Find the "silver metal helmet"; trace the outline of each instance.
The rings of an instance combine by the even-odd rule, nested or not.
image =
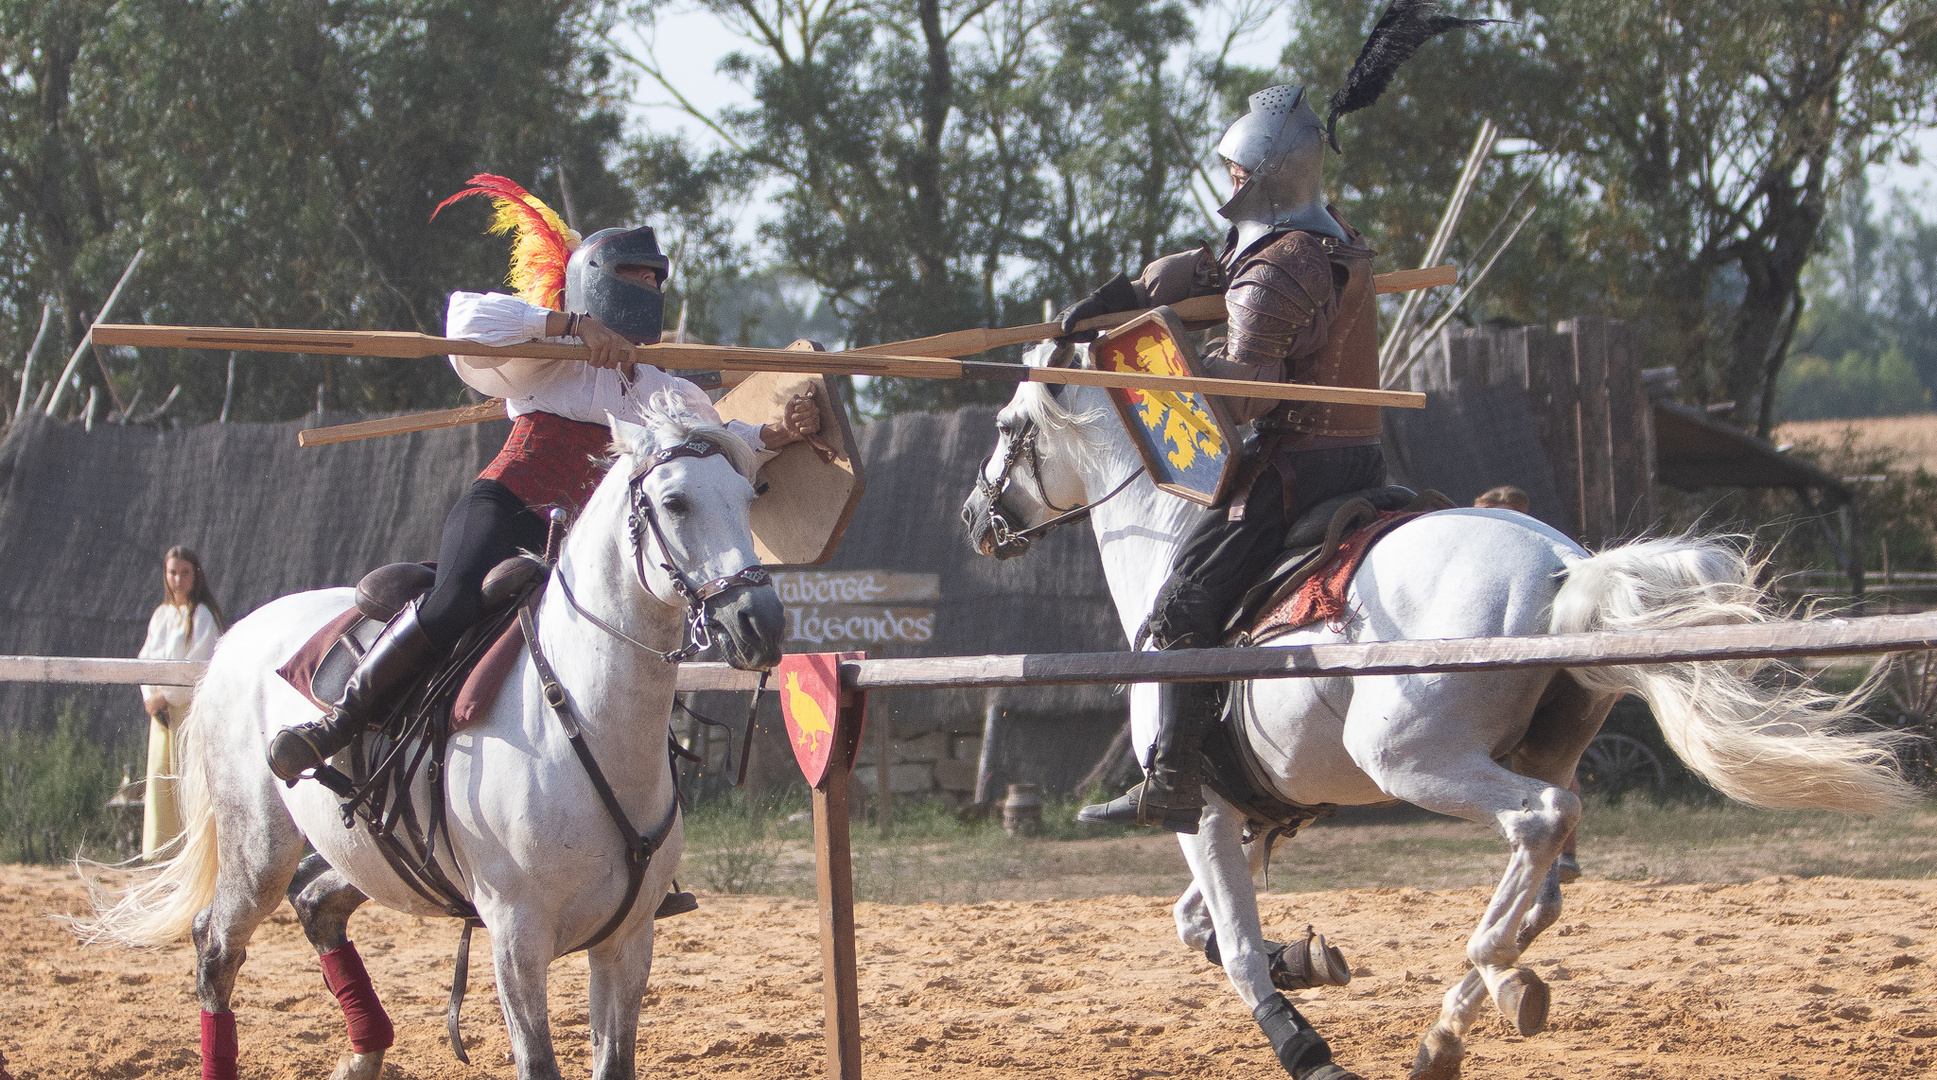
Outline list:
[[[1220,157],[1247,170],[1249,178],[1218,212],[1236,228],[1237,238],[1231,253],[1241,252],[1268,234],[1295,229],[1348,238],[1327,209],[1322,191],[1322,162],[1327,143],[1323,123],[1307,102],[1304,86],[1276,85],[1257,92],[1248,99],[1249,111],[1231,125],[1216,148]]]

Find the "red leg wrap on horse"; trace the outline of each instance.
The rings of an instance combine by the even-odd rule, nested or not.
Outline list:
[[[394,1041],[393,1025],[379,1001],[367,972],[354,945],[347,941],[340,946],[319,956],[326,984],[338,1000],[345,1018],[352,1050],[359,1054],[380,1052],[391,1047]]]
[[[200,1042],[203,1080],[238,1080],[238,1046],[235,1017],[232,1012],[211,1013],[203,1010],[200,1014],[201,1029]]]

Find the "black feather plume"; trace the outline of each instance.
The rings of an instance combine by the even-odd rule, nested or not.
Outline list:
[[[1329,100],[1326,132],[1328,141],[1335,152],[1339,151],[1334,128],[1339,117],[1374,104],[1387,88],[1395,72],[1425,43],[1450,30],[1479,25],[1499,20],[1460,18],[1444,14],[1438,0],[1394,0],[1369,34],[1359,55],[1341,87]]]

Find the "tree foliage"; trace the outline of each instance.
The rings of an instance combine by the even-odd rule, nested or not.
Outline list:
[[[1542,207],[1532,234],[1519,242],[1508,270],[1466,317],[1534,322],[1592,310],[1642,321],[1659,356],[1677,360],[1687,385],[1705,400],[1733,400],[1737,420],[1766,431],[1772,420],[1775,382],[1799,313],[1803,270],[1818,247],[1821,225],[1840,184],[1889,152],[1897,135],[1931,118],[1937,59],[1937,6],[1926,0],[1780,0],[1755,6],[1753,18],[1723,0],[1516,0],[1479,11],[1513,20],[1421,52],[1379,108],[1359,118],[1340,173],[1348,202],[1400,258],[1431,231],[1426,209],[1445,197],[1471,132],[1486,115],[1539,151],[1524,163],[1500,162],[1483,178],[1476,220],[1483,229],[1524,186]],[[1320,73],[1343,69],[1381,6],[1368,0],[1321,4],[1304,0],[1293,18],[1308,30],[1286,51],[1287,67]]]
[[[1779,414],[1786,419],[1851,417],[1919,412],[1928,408],[1937,384],[1937,224],[1926,221],[1913,205],[1898,199],[1880,215],[1860,183],[1847,188],[1826,222],[1821,252],[1805,276],[1806,304],[1792,351],[1796,357],[1784,371]]]
[[[428,209],[477,170],[508,174],[556,203],[586,229],[637,219],[655,224],[676,264],[671,300],[694,338],[780,345],[795,333],[864,344],[1041,318],[1116,272],[1222,234],[1205,210],[1225,197],[1212,147],[1251,91],[1282,80],[1334,91],[1386,0],[1243,0],[1225,11],[1182,0],[701,0],[744,44],[723,64],[752,94],[744,109],[695,101],[611,33],[623,21],[649,26],[667,0],[62,0],[0,0],[0,343],[14,375],[46,302],[62,320],[29,390],[71,349],[134,250],[148,254],[117,317],[157,322],[439,330],[447,291],[490,286],[503,274],[504,243],[478,234],[487,210],[467,203],[430,224]],[[1537,206],[1533,221],[1459,315],[1464,321],[1541,323],[1589,312],[1638,320],[1657,363],[1675,361],[1698,398],[1736,402],[1739,421],[1768,427],[1783,361],[1835,320],[1804,314],[1808,274],[1843,186],[1908,127],[1931,120],[1937,85],[1937,0],[1770,0],[1749,17],[1724,0],[1499,0],[1453,7],[1506,22],[1433,41],[1400,73],[1382,102],[1342,123],[1343,155],[1328,162],[1336,202],[1382,251],[1381,268],[1417,264],[1483,116],[1531,151],[1488,163],[1449,256],[1472,269],[1496,224]],[[241,360],[234,417],[286,419],[315,405],[377,411],[454,403],[459,384],[440,364],[262,356]],[[1914,230],[1853,312],[1891,312],[1890,344],[1937,387],[1937,241]],[[157,403],[179,382],[181,418],[212,418],[224,401],[224,356],[121,350],[81,370],[114,404]],[[641,74],[710,127],[724,146],[705,153],[663,133],[625,131],[616,104]],[[983,384],[880,381],[870,390],[875,409],[945,407],[1000,392]],[[1229,64],[1235,40],[1267,25],[1290,42],[1273,71]],[[733,217],[757,193],[768,198],[758,254],[741,249]],[[1199,24],[1216,9],[1232,35],[1204,47]],[[1821,368],[1850,350],[1820,345]]]
[[[817,286],[858,345],[1037,318],[1044,303],[1072,300],[1112,273],[1196,239],[1188,173],[1203,138],[1204,81],[1178,65],[1194,32],[1182,4],[1152,0],[709,0],[708,7],[747,41],[723,66],[751,88],[753,106],[718,111],[678,98],[747,161],[778,182],[776,213],[761,226],[782,272]],[[989,394],[976,384],[890,382],[874,387],[877,408],[944,407]],[[652,56],[632,57],[649,76],[660,72]],[[655,5],[644,5],[633,16],[650,22]]]
[[[618,221],[630,214],[632,194],[607,167],[621,122],[594,97],[609,73],[583,45],[599,9],[591,0],[265,0],[242,4],[190,0],[8,0],[0,5],[0,117],[0,247],[8,256],[0,283],[0,319],[14,375],[45,301],[59,310],[62,335],[41,357],[36,383],[73,347],[134,250],[146,248],[145,262],[114,314],[125,322],[441,331],[445,294],[454,287],[489,288],[505,273],[504,242],[480,235],[487,209],[465,206],[428,221],[430,209],[477,171],[503,172],[562,202],[561,177],[569,176],[576,211],[590,220]],[[314,408],[320,383],[329,407],[376,411],[455,403],[462,388],[442,364],[260,355],[237,363],[236,418],[288,418]],[[85,366],[80,377],[125,406],[139,389],[152,406],[181,384],[177,417],[212,419],[223,406],[226,365],[222,354],[122,350]]]

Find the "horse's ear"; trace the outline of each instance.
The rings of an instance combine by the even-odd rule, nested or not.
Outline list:
[[[607,417],[608,424],[614,443],[626,453],[637,455],[649,444],[649,431],[644,426],[627,422],[608,412]]]
[[[1051,338],[1024,352],[1022,360],[1023,366],[1039,368],[1053,368],[1067,366],[1069,354],[1069,343]]]
[[[1094,366],[1089,357],[1088,344],[1075,342],[1068,339],[1053,339],[1044,343],[1025,359],[1025,365],[1052,368],[1068,368],[1089,369]]]

